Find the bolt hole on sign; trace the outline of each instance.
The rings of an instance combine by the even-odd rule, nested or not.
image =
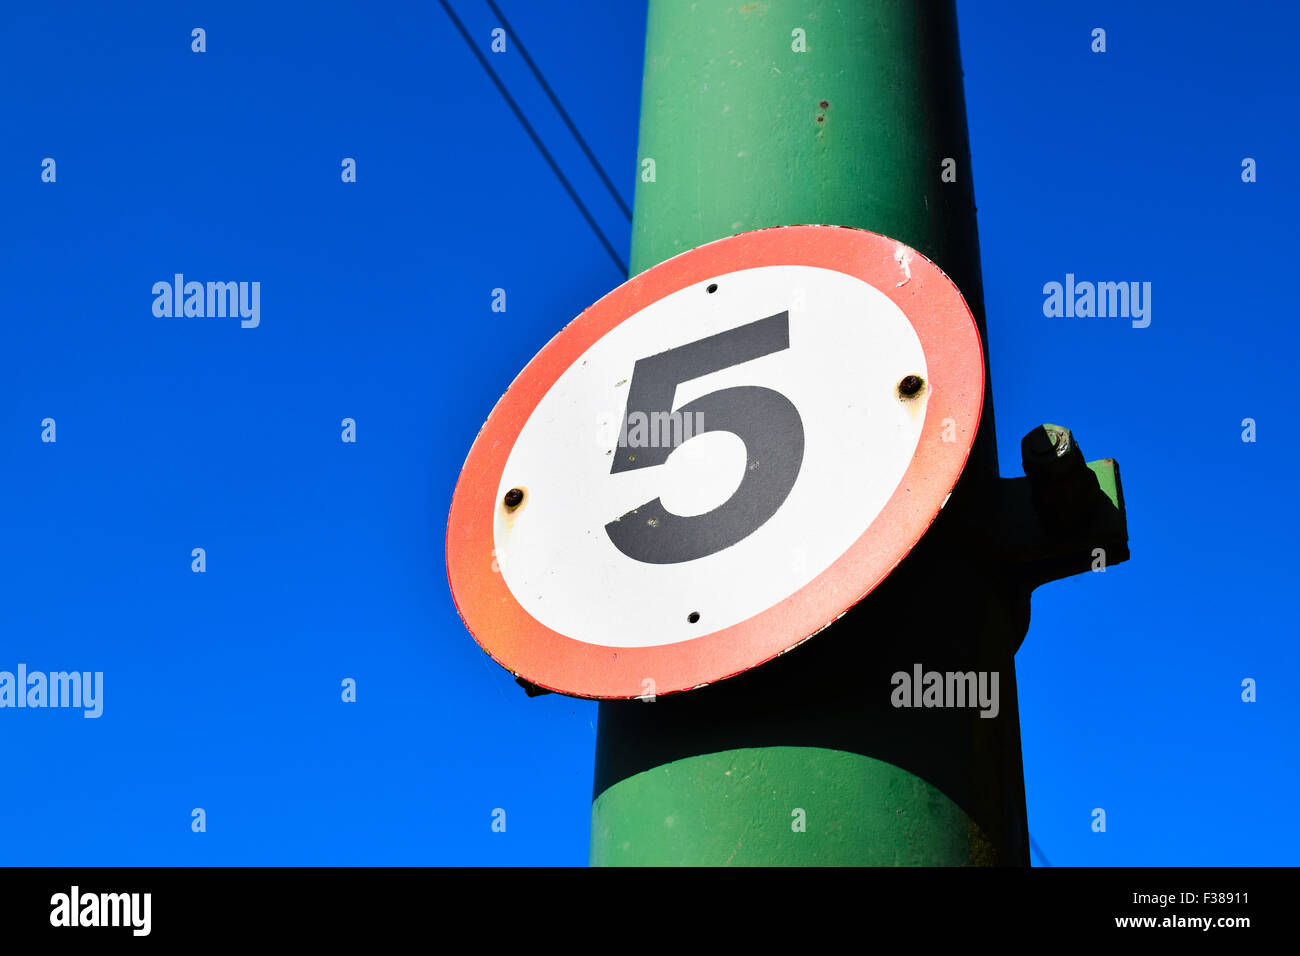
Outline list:
[[[983,405],[983,353],[975,322],[960,292],[935,264],[899,242],[867,231],[831,226],[790,226],[744,233],[685,252],[625,282],[567,325],[528,364],[494,408],[470,450],[453,496],[447,530],[447,572],[457,609],[474,639],[499,665],[534,685],[582,698],[629,699],[689,690],[739,674],[786,652],[826,627],[877,586],[912,549],[944,506],[968,459]]]

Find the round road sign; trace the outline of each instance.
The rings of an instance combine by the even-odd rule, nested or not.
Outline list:
[[[447,571],[457,608],[473,637],[502,666],[539,687],[585,698],[637,698],[691,689],[741,673],[794,647],[828,625],[877,586],[917,543],[946,501],[969,456],[983,404],[983,354],[976,325],[959,291],[934,263],[894,240],[866,231],[831,226],[793,226],[749,232],[693,249],[640,274],[607,295],[558,333],[526,367],[492,411],[469,453],[452,500],[447,533]]]

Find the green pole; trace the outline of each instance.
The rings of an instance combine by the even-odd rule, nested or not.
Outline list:
[[[1075,570],[1103,524],[1114,561],[1122,560],[1122,501],[1113,462],[1070,470],[1070,503],[1086,499],[1093,510],[1070,540],[1047,536],[1030,510],[1035,502],[1063,497],[998,479],[990,390],[970,463],[949,504],[919,546],[874,594],[825,632],[774,662],[715,686],[650,702],[607,702],[600,704],[590,856],[594,865],[724,864],[1022,865],[1029,859],[1013,655],[1027,629],[1029,588]],[[652,0],[649,5],[632,250],[632,274],[705,242],[759,227],[809,223],[862,227],[903,241],[938,263],[960,288],[984,333],[984,310],[955,12],[951,3],[891,0],[726,3]],[[895,708],[892,674],[926,671],[998,674],[998,708]]]

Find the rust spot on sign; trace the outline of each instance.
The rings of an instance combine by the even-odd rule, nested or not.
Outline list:
[[[528,499],[527,489],[523,486],[516,486],[509,489],[502,497],[498,510],[504,522],[504,530],[508,532],[512,530],[516,519]]]

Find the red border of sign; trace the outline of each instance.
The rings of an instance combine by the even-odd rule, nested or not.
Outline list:
[[[817,633],[872,591],[914,547],[936,517],[963,470],[973,443],[983,405],[984,357],[977,326],[960,292],[937,265],[912,249],[879,234],[847,227],[810,225],[768,228],[740,234],[687,251],[642,273],[610,292],[560,331],[525,367],[492,411],[469,452],[454,493],[448,519],[446,549],[448,578],[458,612],[473,637],[493,659],[511,672],[540,687],[582,698],[629,699],[644,695],[643,680],[651,677],[657,695],[687,690],[734,676],[780,655]],[[605,334],[655,301],[681,289],[736,270],[775,265],[803,265],[834,269],[861,279],[885,293],[912,322],[925,353],[931,392],[917,450],[900,484],[874,522],[834,563],[799,591],[741,623],[685,641],[653,648],[627,648],[593,645],[564,636],[537,621],[514,599],[501,574],[492,571],[497,490],[514,442],[537,405],[562,374]],[[941,441],[944,418],[958,422],[958,441]],[[895,253],[901,249],[911,256],[907,281]]]

